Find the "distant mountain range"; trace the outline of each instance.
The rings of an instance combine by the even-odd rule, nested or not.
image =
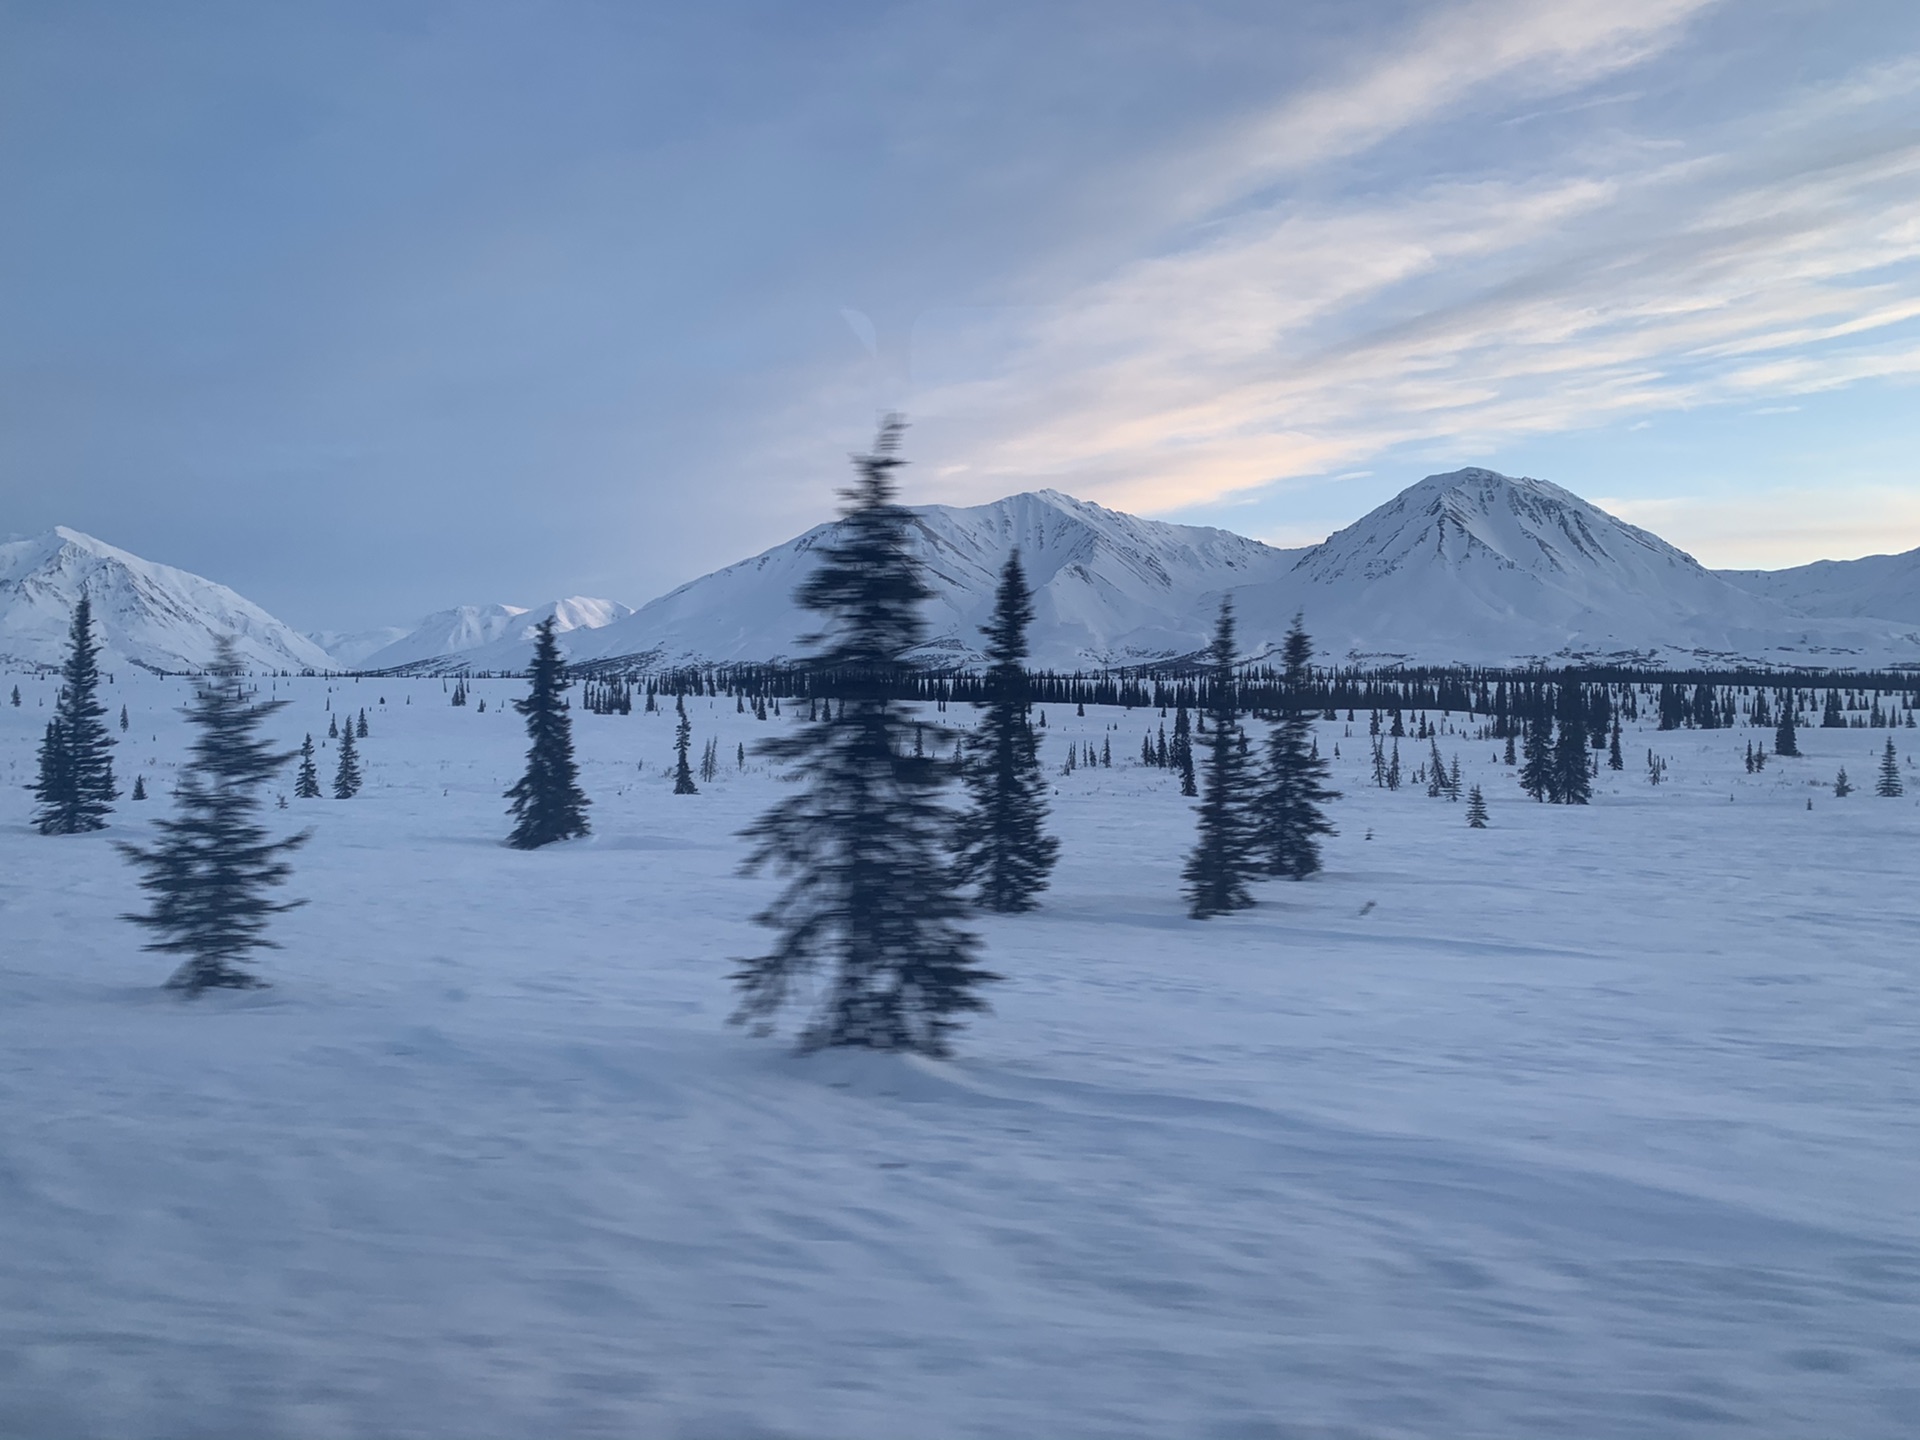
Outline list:
[[[910,542],[929,578],[927,663],[973,665],[1001,564],[1017,546],[1034,589],[1033,664],[1063,671],[1178,661],[1204,648],[1222,596],[1234,598],[1243,655],[1256,659],[1275,650],[1293,614],[1303,614],[1321,663],[1770,665],[1851,668],[1920,667],[1920,551],[1766,571],[1710,571],[1679,549],[1549,482],[1472,469],[1427,477],[1317,546],[1283,550],[1219,529],[1145,520],[1045,489],[974,507],[917,507]],[[57,663],[72,602],[83,585],[93,594],[111,652],[158,669],[195,668],[209,658],[215,632],[236,632],[246,656],[259,667],[441,672],[522,669],[535,624],[552,615],[571,659],[658,668],[690,663],[794,660],[817,622],[792,596],[840,525],[833,521],[634,609],[580,596],[529,608],[501,604],[456,606],[408,628],[301,636],[221,585],[145,561],[68,529],[0,547],[0,663]]]

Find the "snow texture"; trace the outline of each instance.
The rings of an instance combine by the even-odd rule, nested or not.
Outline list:
[[[102,836],[46,840],[27,831],[24,782],[54,682],[20,675],[24,706],[0,710],[0,1433],[20,1437],[777,1437],[800,1440],[1002,1437],[1513,1437],[1908,1437],[1920,1402],[1920,901],[1911,882],[1920,802],[1830,795],[1837,766],[1867,778],[1888,732],[1911,773],[1917,731],[1801,730],[1807,758],[1744,773],[1745,730],[1626,734],[1626,774],[1603,771],[1590,809],[1532,805],[1489,743],[1443,732],[1440,748],[1488,792],[1492,829],[1468,831],[1460,804],[1369,788],[1365,724],[1319,726],[1343,799],[1322,879],[1263,887],[1256,909],[1202,924],[1184,919],[1177,877],[1193,821],[1170,773],[1125,764],[1058,773],[1069,738],[1133,754],[1156,712],[1050,707],[1043,750],[1064,857],[1040,912],[980,921],[987,963],[1007,977],[949,1065],[834,1053],[803,1060],[727,1027],[729,963],[765,942],[746,920],[773,883],[737,877],[738,829],[781,789],[757,759],[735,770],[734,748],[786,725],[693,699],[696,742],[717,737],[727,768],[695,798],[670,794],[671,715],[575,716],[595,835],[527,854],[499,844],[524,741],[508,681],[474,681],[472,706],[450,708],[441,680],[262,680],[285,742],[365,706],[367,790],[352,802],[292,802],[284,827],[313,824],[264,992],[185,1003],[157,988],[170,967],[116,918],[137,896],[108,842],[163,808],[183,747],[183,682],[121,672],[103,698],[133,715],[116,762],[154,791]],[[1669,760],[1668,784],[1643,783],[1647,748]]]

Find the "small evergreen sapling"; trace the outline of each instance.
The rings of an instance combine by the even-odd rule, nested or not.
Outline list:
[[[1852,793],[1854,788],[1851,784],[1845,768],[1841,767],[1838,772],[1834,784],[1834,793],[1837,798],[1845,798]]]
[[[246,968],[253,951],[279,947],[264,934],[270,918],[305,902],[269,900],[267,892],[286,882],[292,871],[285,857],[308,840],[307,832],[274,841],[258,822],[261,786],[293,756],[274,751],[258,733],[261,723],[286,702],[255,705],[236,680],[239,668],[231,639],[222,636],[216,661],[185,712],[197,733],[177,788],[175,816],[154,821],[160,837],[150,847],[121,842],[117,848],[144,874],[138,884],[152,898],[149,910],[123,917],[155,933],[144,949],[184,957],[166,986],[193,995],[210,988],[253,988],[266,984]]]
[[[143,774],[137,774],[135,782],[131,792],[130,799],[134,801],[145,801],[148,797]]]
[[[1468,827],[1479,829],[1488,828],[1488,811],[1481,787],[1476,783],[1470,790],[1466,816]]]
[[[537,625],[528,697],[513,703],[526,722],[529,744],[526,773],[505,793],[516,822],[506,841],[511,847],[526,850],[590,833],[585,812],[590,802],[579,787],[571,735],[571,718],[563,698],[568,685],[555,636],[554,619],[551,615]]]

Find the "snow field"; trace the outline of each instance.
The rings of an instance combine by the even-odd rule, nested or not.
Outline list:
[[[724,769],[700,797],[670,795],[671,715],[575,716],[595,836],[527,855],[504,849],[504,800],[525,748],[510,681],[472,682],[488,711],[450,708],[440,681],[277,681],[287,742],[365,704],[367,789],[353,802],[293,802],[273,820],[312,825],[262,992],[181,1003],[120,913],[139,897],[108,841],[165,808],[185,684],[121,675],[102,697],[133,720],[115,756],[124,787],[143,770],[154,799],[122,806],[108,836],[43,839],[27,829],[32,758],[54,682],[18,676],[24,707],[0,707],[0,1433],[22,1436],[1211,1436],[1907,1436],[1920,1398],[1920,1013],[1913,877],[1920,783],[1896,802],[1869,791],[1886,730],[1801,731],[1808,758],[1745,774],[1740,751],[1771,731],[1630,731],[1586,810],[1529,803],[1490,742],[1440,737],[1489,797],[1493,829],[1468,831],[1462,804],[1372,789],[1365,723],[1320,726],[1344,796],[1321,880],[1262,886],[1257,909],[1199,925],[1184,918],[1177,875],[1193,826],[1172,774],[1133,763],[1157,712],[1045,707],[1062,865],[1042,911],[978,924],[1001,983],[952,1064],[834,1054],[802,1059],[727,1026],[729,961],[762,943],[748,920],[774,882],[736,876],[740,829],[782,783],[734,746],[773,731],[723,698],[690,700],[696,749],[717,734]],[[1065,739],[1108,735],[1116,766],[1058,775]],[[1644,783],[1647,747],[1669,760],[1668,784]],[[1830,795],[1843,762],[1860,793]]]

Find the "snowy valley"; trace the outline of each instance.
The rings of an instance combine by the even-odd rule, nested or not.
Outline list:
[[[0,1435],[759,1436],[814,1440],[1303,1435],[1509,1439],[1774,1434],[1905,1440],[1920,1338],[1920,980],[1911,856],[1920,837],[1920,687],[1906,668],[1807,680],[1805,664],[1906,664],[1902,624],[1845,612],[1845,576],[1735,581],[1550,485],[1467,470],[1430,479],[1308,551],[1123,516],[1051,492],[914,515],[863,551],[830,526],[631,611],[604,600],[463,607],[334,643],[368,648],[355,675],[233,592],[67,531],[0,549],[11,649],[0,663],[0,1251]],[[917,564],[931,584],[924,644],[897,614],[866,622],[898,641],[890,689],[662,665],[797,655],[804,624],[791,592],[823,562],[839,567],[847,618]],[[862,988],[813,958],[781,973],[767,1033],[736,1027],[752,970],[851,872],[885,896],[864,911],[910,986]],[[984,814],[942,807],[1017,776],[1025,863],[1058,843],[1026,912],[997,912],[956,880]],[[1431,654],[1488,661],[1776,662],[1791,676],[1395,670]],[[1327,767],[1326,833],[1300,883],[1253,857],[1284,787],[1299,857],[1305,777]],[[865,1024],[867,995],[961,994],[944,1030],[854,1030],[798,1055],[824,1011]],[[1036,659],[1083,678],[979,670],[981,625],[1021,628],[1013,550],[1029,564]],[[800,817],[776,875],[746,863],[773,815]],[[276,948],[221,950],[244,904]],[[1227,597],[1247,627],[1193,666]],[[1311,671],[1296,612],[1351,672]],[[1209,909],[1202,891],[1235,864],[1258,881]],[[1864,594],[1899,597],[1900,572],[1858,561]],[[100,618],[99,675],[86,676],[82,596]]]
[[[733,963],[766,943],[748,919],[774,885],[737,875],[741,827],[787,789],[753,747],[796,722],[792,705],[763,721],[724,695],[689,698],[696,750],[713,740],[721,764],[694,797],[671,793],[673,713],[575,714],[594,835],[529,853],[506,849],[503,791],[521,768],[520,681],[476,679],[462,708],[443,678],[261,679],[280,744],[313,734],[330,771],[329,723],[368,714],[363,793],[267,811],[275,833],[313,827],[263,968],[274,988],[183,1003],[156,987],[173,962],[138,950],[133,874],[108,848],[164,812],[184,755],[187,682],[133,672],[103,687],[123,786],[140,773],[154,798],[120,803],[108,832],[45,840],[27,829],[25,783],[55,681],[18,675],[22,705],[0,704],[0,1044],[6,1192],[0,1251],[0,1433],[164,1439],[190,1414],[198,1434],[836,1437],[1413,1436],[1907,1436],[1920,1323],[1920,1029],[1915,798],[1832,797],[1837,768],[1865,778],[1890,734],[1913,778],[1914,730],[1802,728],[1804,757],[1743,769],[1756,728],[1658,731],[1649,700],[1587,808],[1534,805],[1468,716],[1430,714],[1439,748],[1490,796],[1491,828],[1466,829],[1462,804],[1371,784],[1367,711],[1317,724],[1341,798],[1322,878],[1264,888],[1256,908],[1202,924],[1185,919],[1177,875],[1194,823],[1171,772],[1137,764],[1142,738],[1172,722],[1151,708],[1047,706],[1042,748],[1063,860],[1041,910],[977,921],[999,982],[950,1063],[836,1053],[804,1058],[727,1026]],[[1106,745],[1115,762],[1062,772],[1067,750]]]

